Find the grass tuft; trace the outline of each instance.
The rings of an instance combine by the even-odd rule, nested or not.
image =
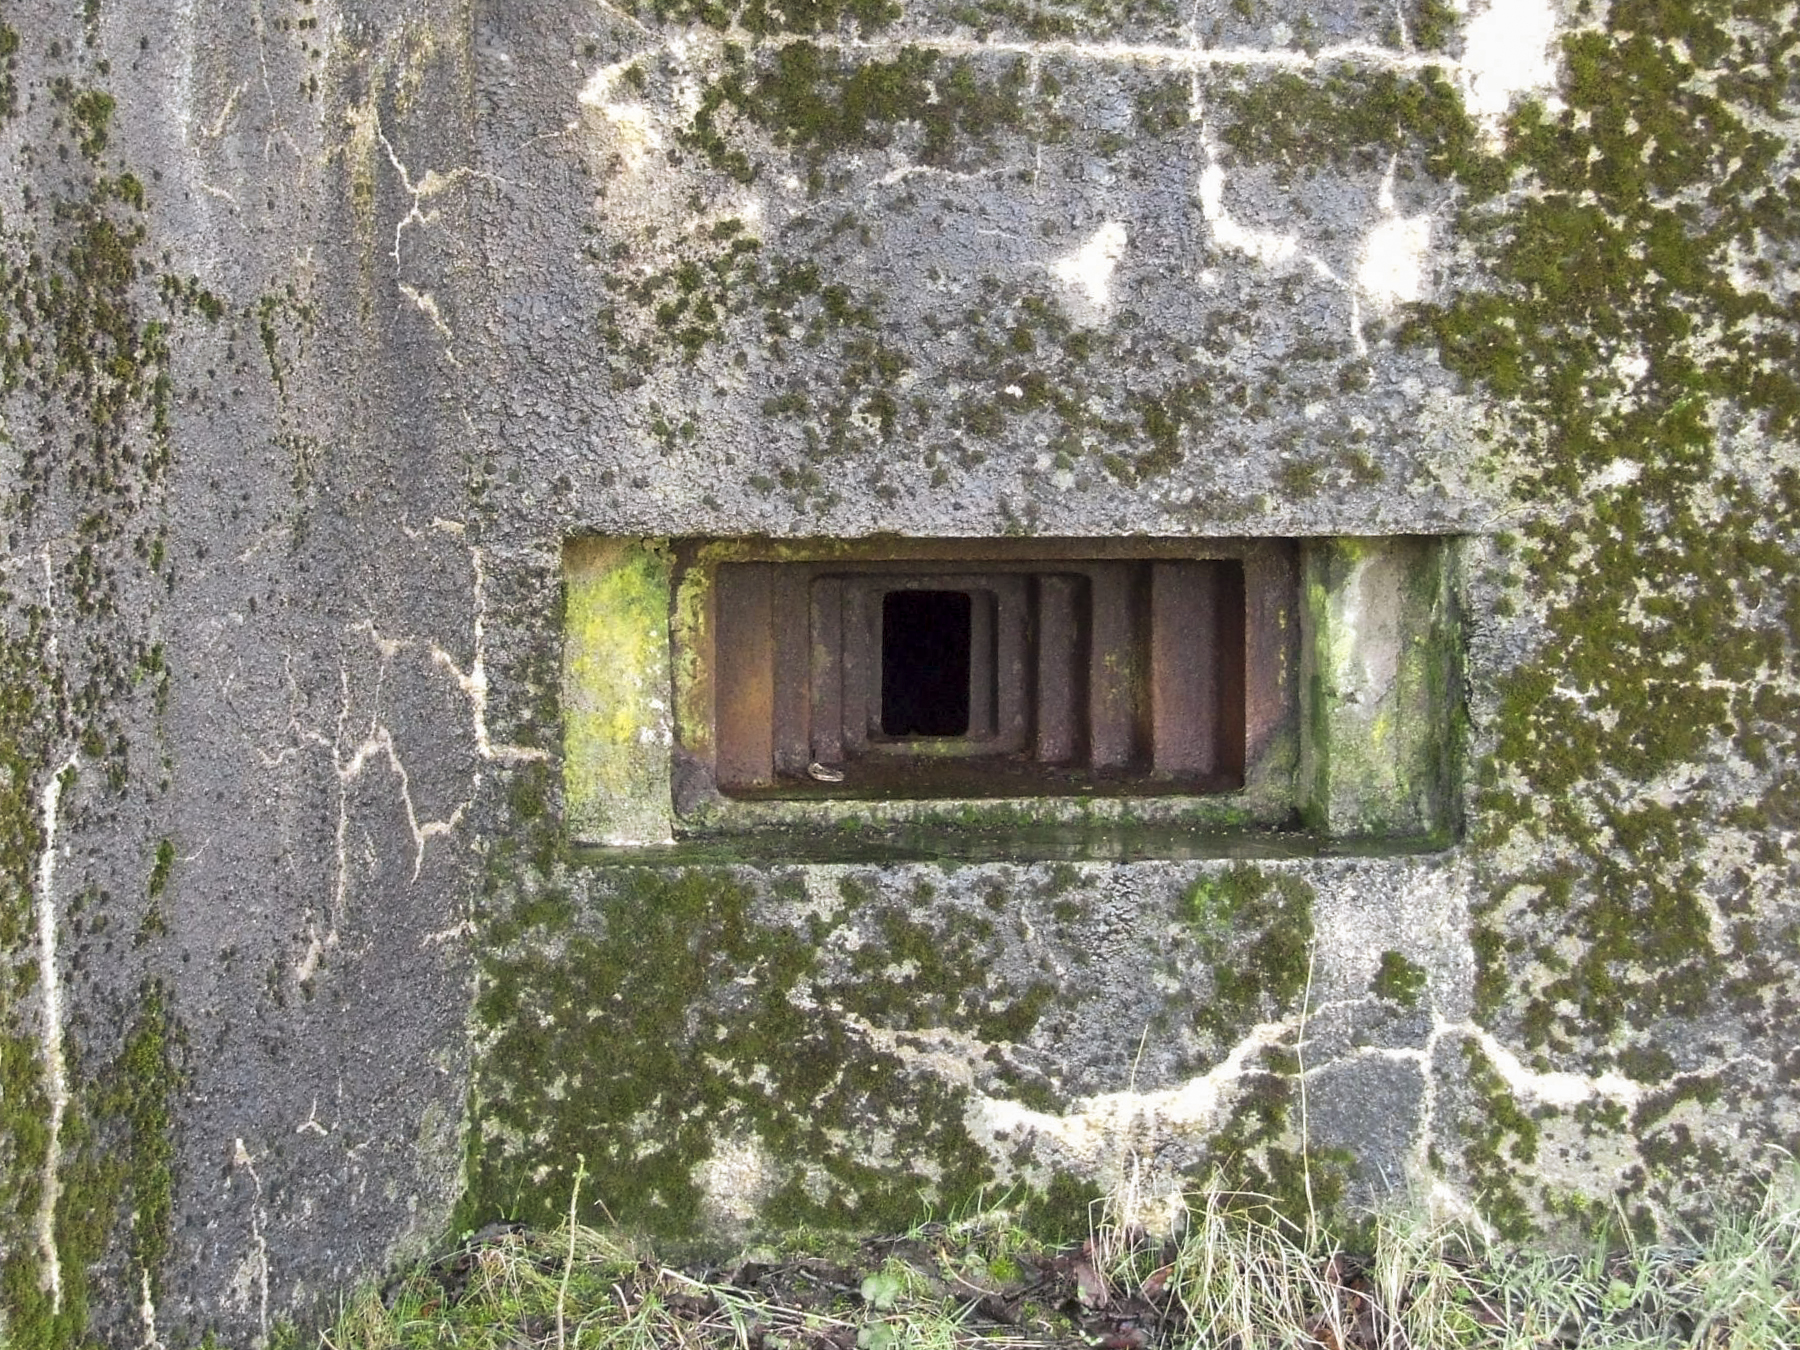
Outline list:
[[[1353,1248],[1312,1221],[1291,1223],[1265,1198],[1212,1184],[1187,1198],[1176,1237],[1154,1239],[1140,1223],[1144,1197],[1125,1193],[1100,1203],[1093,1235],[1076,1249],[1037,1243],[1000,1208],[915,1228],[833,1253],[753,1251],[724,1267],[682,1271],[659,1263],[621,1237],[567,1221],[551,1232],[495,1224],[452,1253],[351,1298],[317,1342],[318,1350],[394,1350],[455,1345],[473,1350],[649,1350],[653,1346],[719,1350],[962,1350],[966,1347],[1218,1347],[1222,1350],[1651,1350],[1790,1350],[1800,1342],[1800,1176],[1800,1167],[1773,1181],[1754,1210],[1719,1211],[1705,1230],[1658,1243],[1637,1240],[1626,1222],[1601,1224],[1585,1252],[1556,1254],[1499,1244],[1465,1222],[1435,1223],[1395,1211],[1359,1224]]]

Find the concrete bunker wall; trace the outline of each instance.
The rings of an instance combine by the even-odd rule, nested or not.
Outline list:
[[[615,1213],[697,1242],[803,1221],[872,1226],[1006,1179],[1063,1214],[1148,1149],[1160,1197],[1211,1168],[1282,1193],[1301,1147],[1292,1095],[1304,1080],[1313,1158],[1353,1195],[1404,1175],[1516,1234],[1616,1197],[1641,1225],[1681,1212],[1697,1185],[1750,1178],[1796,1144],[1796,426],[1791,23],[1772,7],[1499,1],[1455,18],[1436,5],[811,6],[288,0],[263,5],[15,2],[0,11],[0,442],[5,452],[4,861],[0,1262],[11,1334],[28,1343],[261,1336],[460,1221],[561,1211],[574,1153],[596,1160]],[[604,806],[645,838],[666,819],[655,756],[582,779],[564,738],[586,716],[655,729],[631,642],[564,645],[597,609],[566,562],[570,540],[863,541],[882,539],[1313,540],[1298,599],[1322,700],[1292,762],[1325,837],[1401,832],[1368,804],[1405,798],[1385,763],[1320,752],[1378,737],[1388,652],[1361,608],[1395,579],[1354,540],[1453,539],[1466,739],[1420,752],[1449,771],[1456,845],[1395,858],[1160,841],[1130,856],[783,857],[717,836],[629,864],[569,851],[569,828]],[[618,652],[592,677],[565,678],[567,652]],[[643,640],[672,619],[649,595]]]

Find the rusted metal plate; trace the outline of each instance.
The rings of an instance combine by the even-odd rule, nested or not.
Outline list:
[[[717,777],[721,788],[760,786],[773,783],[774,671],[771,593],[773,564],[738,564],[720,567],[717,578],[716,647]]]
[[[1261,541],[1244,560],[1245,671],[1244,675],[1245,739],[1243,762],[1247,767],[1258,762],[1298,718],[1300,645],[1298,550],[1290,540]]]
[[[843,694],[842,736],[845,758],[854,757],[864,749],[872,731],[879,733],[879,652],[874,640],[875,632],[867,588],[847,584],[843,590],[841,666]]]
[[[823,578],[811,581],[811,637],[807,647],[811,666],[810,698],[812,759],[826,766],[835,766],[843,761],[842,630],[842,581],[836,578]]]
[[[905,782],[928,787],[937,764],[965,792],[991,764],[997,791],[1014,792],[1038,770],[1060,790],[1223,791],[1244,783],[1247,755],[1293,717],[1291,552],[1258,544],[1234,548],[1226,557],[1118,556],[1114,546],[1080,558],[1072,547],[1038,559],[1008,554],[961,560],[944,550],[914,559],[826,559],[794,563],[715,564],[716,777],[720,790],[816,789],[814,763],[845,774],[844,792]],[[967,700],[946,696],[950,723],[889,720],[883,680],[931,681],[947,659],[955,682],[967,677]],[[923,619],[884,622],[886,597],[897,592],[937,593],[938,599],[900,605],[895,614],[919,609]],[[919,644],[917,650],[889,651],[890,642]]]
[[[1208,784],[1241,783],[1243,734],[1243,585],[1240,565],[1219,561],[1151,563],[1151,692],[1153,767],[1159,777],[1199,780]]]
[[[1142,565],[1116,562],[1092,564],[1088,569],[1090,584],[1090,764],[1097,770],[1127,770],[1137,762],[1144,741],[1142,683],[1138,652],[1143,606]]]
[[[777,778],[797,778],[804,775],[811,758],[811,611],[808,579],[801,569],[776,567],[772,581],[771,605],[773,680],[773,768]]]
[[[1035,758],[1041,763],[1060,766],[1076,762],[1086,754],[1088,585],[1084,577],[1066,574],[1047,574],[1034,577],[1035,615]]]
[[[977,740],[991,739],[996,733],[997,678],[997,653],[996,634],[999,604],[993,590],[971,591],[971,608],[968,736]]]

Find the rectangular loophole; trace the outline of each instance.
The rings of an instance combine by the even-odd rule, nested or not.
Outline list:
[[[1457,692],[1463,639],[1457,541],[1401,536],[1305,539],[1156,538],[571,540],[565,547],[568,617],[564,656],[564,794],[571,832],[585,841],[630,844],[825,825],[846,831],[1055,823],[1058,831],[1185,821],[1210,829],[1301,827],[1335,837],[1443,841],[1459,829]]]
[[[889,737],[958,737],[969,734],[971,695],[972,602],[969,592],[944,590],[892,590],[882,597],[881,646],[881,731]]]

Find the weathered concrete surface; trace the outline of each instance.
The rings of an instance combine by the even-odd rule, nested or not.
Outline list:
[[[1793,23],[1773,5],[1624,3],[1576,22],[1536,0],[1449,14],[1436,5],[740,8],[408,1],[6,3],[0,10],[6,582],[0,1209],[8,1329],[24,1343],[254,1338],[463,1219],[560,1210],[573,1150],[607,1172],[607,1205],[682,1236],[805,1219],[885,1221],[926,1185],[946,1201],[1010,1175],[1067,1207],[1138,1158],[1161,1193],[1216,1162],[1281,1192],[1300,1156],[1299,1073],[1317,1166],[1364,1190],[1428,1185],[1510,1232],[1615,1195],[1650,1222],[1704,1178],[1747,1178],[1795,1138],[1796,557]],[[1468,724],[1464,843],[1433,858],[602,870],[561,853],[561,550],[567,537],[881,533],[1460,535]]]

